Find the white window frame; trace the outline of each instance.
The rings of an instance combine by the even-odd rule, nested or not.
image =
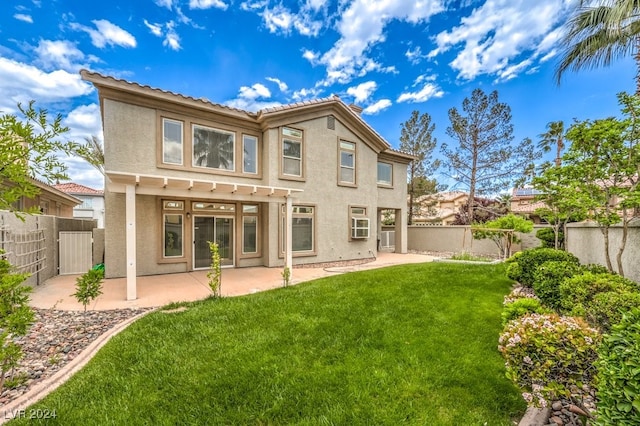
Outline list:
[[[382,161],[378,161],[377,164],[377,181],[378,185],[388,186],[392,186],[393,184],[393,164],[386,162]],[[380,177],[380,173],[379,169],[381,165],[389,166],[390,175],[389,176],[389,181],[383,180],[382,181]]]
[[[184,124],[182,121],[163,117],[162,120],[162,164],[179,165],[184,165]],[[180,162],[175,162],[167,161],[166,154],[166,145],[165,126],[167,123],[178,124],[180,128],[179,134],[180,140],[179,139],[180,149]],[[171,141],[174,142],[179,142],[177,141]]]
[[[350,240],[361,240],[370,238],[370,220],[367,216],[367,208],[359,206],[349,206],[350,230]],[[361,231],[366,231],[364,233]]]
[[[339,155],[338,182],[339,184],[344,185],[355,186],[357,177],[356,176],[356,166],[357,162],[356,143],[347,141],[341,140],[340,139],[339,144],[338,157]],[[342,159],[342,153],[352,154],[353,163],[351,166],[343,164]],[[342,171],[343,169],[351,171],[352,175],[352,181],[342,180]]]
[[[242,134],[243,146],[242,156],[243,160],[243,173],[250,174],[258,174],[258,157],[259,159],[258,150],[258,138],[252,135]],[[245,168],[246,163],[247,153],[246,146],[247,140],[253,140],[255,144],[255,151],[254,155],[253,162],[255,169],[255,171],[247,171],[246,166]]]
[[[304,145],[303,140],[304,134],[302,130],[295,129],[287,127],[283,127],[281,133],[281,175],[287,177],[302,178],[304,169],[303,159],[304,157]],[[297,144],[300,146],[299,153],[299,157],[289,156],[291,155],[285,155],[285,141],[289,143]],[[299,167],[298,174],[287,173],[285,166],[285,159],[298,161]]]

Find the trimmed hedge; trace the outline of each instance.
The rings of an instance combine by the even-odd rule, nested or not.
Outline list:
[[[538,266],[537,270],[534,274],[533,288],[536,294],[545,305],[555,310],[559,310],[561,306],[560,285],[564,279],[569,278],[582,273],[582,268],[574,262],[568,261],[548,261]]]
[[[539,266],[548,261],[563,261],[571,263],[577,266],[580,264],[578,258],[574,255],[565,251],[548,248],[535,248],[520,252],[508,259],[507,263],[509,264],[507,272],[508,277],[517,281],[522,285],[528,287],[532,287],[535,280],[535,274]],[[519,266],[514,266],[516,264]]]

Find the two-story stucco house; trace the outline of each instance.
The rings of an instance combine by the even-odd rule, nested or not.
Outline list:
[[[253,113],[82,70],[80,75],[98,88],[104,132],[105,166],[105,260],[107,277],[127,277],[127,298],[135,298],[135,276],[183,272],[209,268],[211,261],[208,240],[219,244],[223,265],[235,268],[253,266],[277,267],[342,261],[371,259],[376,255],[381,209],[393,209],[397,214],[395,251],[406,252],[407,166],[413,157],[395,150],[361,118],[359,109],[333,97],[267,109]]]

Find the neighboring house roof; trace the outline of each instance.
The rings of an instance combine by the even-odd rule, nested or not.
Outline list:
[[[53,186],[46,183],[38,179],[30,178],[32,183],[43,191],[61,198],[73,205],[81,204],[82,200],[79,199],[58,189]]]
[[[95,195],[100,196],[104,195],[104,190],[97,190],[80,184],[74,183],[63,183],[59,184],[53,185],[53,187],[65,193],[75,195]]]
[[[544,193],[540,191],[533,188],[526,187],[524,188],[514,188],[512,194],[513,197],[534,197],[537,195],[541,195]]]
[[[114,90],[152,97],[166,101],[212,111],[221,114],[253,122],[263,130],[280,125],[279,118],[285,118],[287,122],[291,122],[291,116],[294,115],[302,117],[309,113],[316,114],[325,110],[339,114],[340,118],[348,123],[352,131],[359,133],[363,140],[378,152],[407,163],[415,159],[412,155],[400,151],[394,150],[386,140],[362,119],[356,110],[345,103],[336,95],[324,98],[265,108],[255,113],[211,102],[204,98],[195,98],[168,91],[141,85],[137,83],[119,79],[83,69],[80,73],[83,79],[91,82],[99,89]],[[100,93],[101,99],[104,93]]]
[[[534,213],[536,209],[541,208],[545,208],[548,206],[542,201],[538,201],[525,204],[511,204],[511,211],[515,213]]]
[[[453,209],[447,208],[443,208],[437,210],[434,215],[423,215],[415,216],[413,220],[416,221],[420,221],[433,222],[442,221],[446,219],[450,218],[456,215],[458,212]]]

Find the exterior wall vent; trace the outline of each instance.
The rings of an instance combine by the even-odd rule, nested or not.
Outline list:
[[[327,128],[331,130],[335,130],[335,118],[333,115],[329,115],[328,117],[327,115]]]

